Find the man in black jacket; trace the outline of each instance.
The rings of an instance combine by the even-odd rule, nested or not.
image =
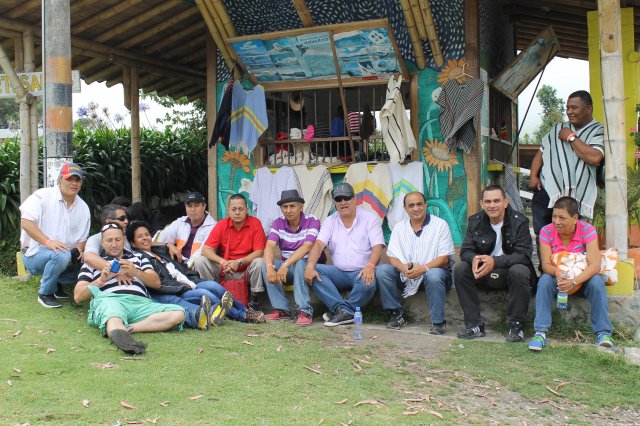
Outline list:
[[[531,291],[531,281],[535,274],[531,260],[532,248],[532,241],[529,230],[529,221],[525,215],[510,208],[502,187],[491,185],[483,189],[481,205],[483,211],[470,217],[467,232],[462,244],[460,254],[461,262],[454,267],[454,280],[459,300],[464,312],[465,327],[458,332],[458,337],[469,339],[485,336],[484,324],[481,318],[477,286],[492,289],[508,289],[508,304],[507,319],[510,329],[506,340],[510,342],[522,342],[524,337],[523,329],[528,309]]]

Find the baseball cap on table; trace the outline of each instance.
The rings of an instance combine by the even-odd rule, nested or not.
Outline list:
[[[58,176],[68,180],[72,176],[77,176],[82,179],[84,178],[84,174],[82,169],[79,165],[75,163],[67,162],[61,167],[60,172]]]
[[[197,192],[188,192],[185,198],[184,203],[186,204],[192,202],[205,203],[206,201],[204,197],[201,193]]]
[[[346,197],[352,197],[354,196],[354,192],[353,188],[350,184],[346,183],[341,183],[335,186],[334,187],[332,193],[332,198],[334,199],[341,196]]]

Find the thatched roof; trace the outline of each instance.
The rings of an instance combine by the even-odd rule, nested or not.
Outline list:
[[[110,87],[123,81],[122,65],[135,65],[140,72],[139,85],[145,91],[156,91],[161,94],[196,99],[205,97],[206,40],[210,32],[197,3],[209,4],[211,8],[223,6],[238,36],[298,28],[310,25],[322,25],[382,18],[388,18],[401,54],[406,61],[416,62],[415,45],[410,40],[402,0],[225,0],[71,0],[71,21],[73,69],[78,69],[86,82],[105,81]],[[545,25],[553,24],[562,46],[560,56],[587,59],[587,34],[586,11],[597,9],[597,0],[503,0],[506,14],[515,25],[516,46],[523,49]],[[14,55],[14,40],[23,30],[32,29],[36,36],[36,56],[39,68],[40,48],[41,0],[0,0],[0,41],[10,57]],[[463,16],[464,0],[430,0],[430,4],[444,57],[458,59],[464,55],[464,22],[456,17]],[[430,44],[425,40],[417,41],[422,47],[427,66],[434,66]],[[224,80],[228,75],[228,68],[218,54],[218,81]],[[623,1],[622,6],[640,6],[640,1]],[[408,0],[414,4],[425,4],[423,0]],[[636,29],[640,23],[637,18]]]

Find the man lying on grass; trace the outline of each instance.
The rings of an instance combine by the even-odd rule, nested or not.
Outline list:
[[[160,279],[147,259],[143,259],[124,249],[125,236],[121,227],[116,224],[106,224],[101,228],[102,247],[104,251],[101,256],[110,263],[101,270],[93,268],[87,264],[82,266],[79,276],[79,280],[75,288],[74,297],[76,303],[91,300],[88,316],[88,324],[99,327],[103,335],[109,337],[117,347],[127,353],[140,354],[145,352],[146,344],[132,338],[131,333],[138,332],[155,332],[169,330],[177,326],[181,328],[185,318],[184,309],[177,305],[155,303],[149,296],[146,286],[150,288],[160,288]],[[124,270],[130,279],[131,284],[119,283],[116,277],[118,270]]]

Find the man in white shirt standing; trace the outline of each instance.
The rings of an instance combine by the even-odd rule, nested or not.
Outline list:
[[[377,275],[383,309],[391,311],[391,317],[386,327],[392,329],[399,329],[406,324],[400,300],[401,292],[403,297],[410,297],[416,293],[420,284],[424,283],[432,324],[430,333],[440,335],[445,333],[446,324],[444,311],[446,291],[452,284],[452,268],[454,264],[455,250],[449,226],[444,220],[427,213],[427,201],[421,192],[411,192],[404,197],[403,204],[409,217],[396,224],[391,235],[387,253],[390,264],[379,265]]]
[[[20,207],[22,232],[21,239],[24,266],[32,273],[43,276],[38,292],[38,302],[46,308],[59,308],[61,305],[54,294],[61,298],[68,297],[57,284],[73,285],[76,281],[90,227],[90,212],[88,206],[78,195],[82,186],[84,174],[80,166],[74,163],[65,163],[62,167],[55,187],[41,188],[28,197]]]

